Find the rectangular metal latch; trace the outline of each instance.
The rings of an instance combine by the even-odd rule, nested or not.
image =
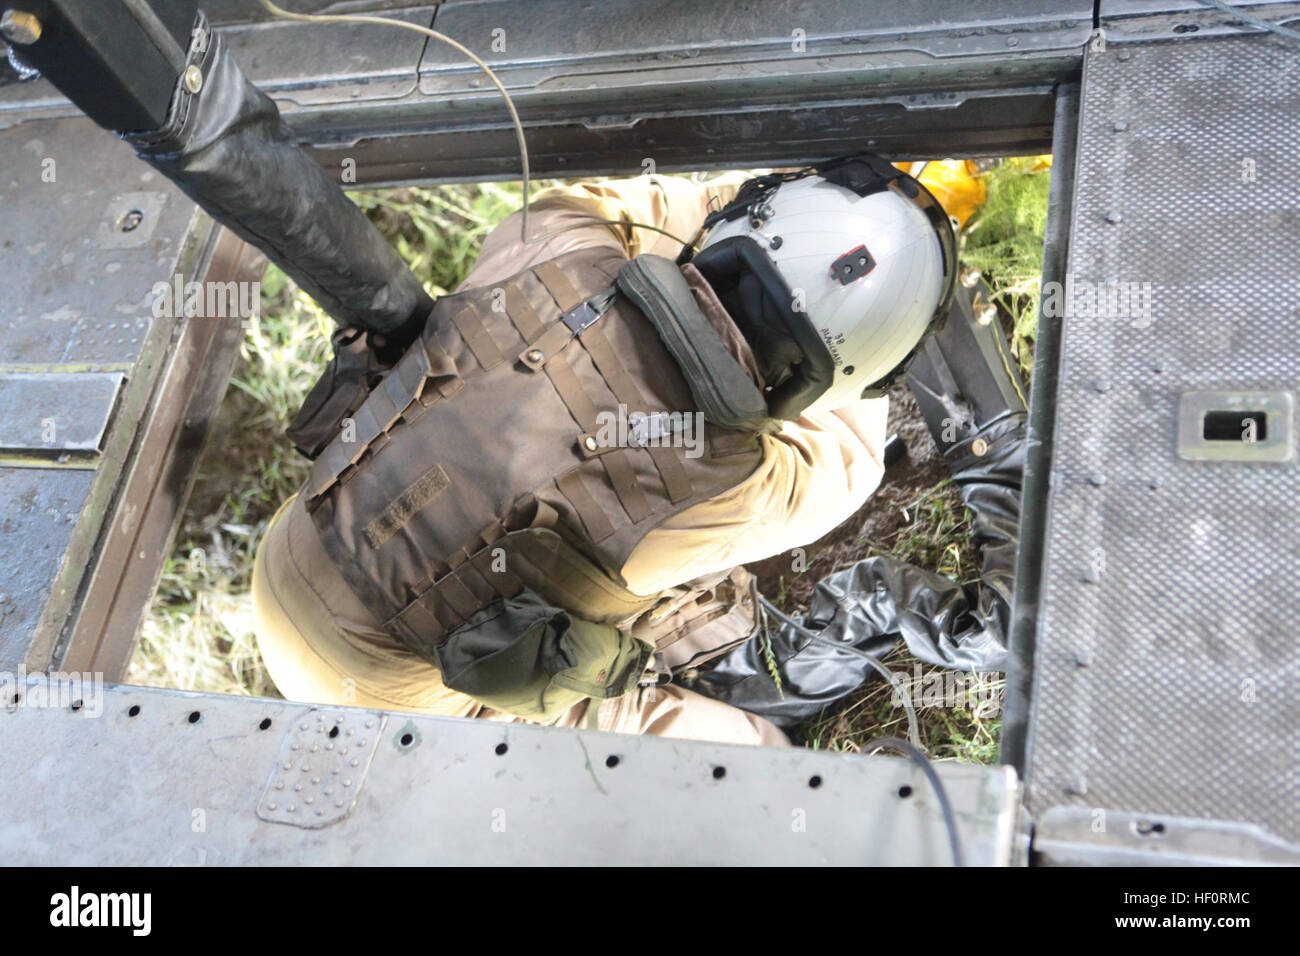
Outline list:
[[[1180,400],[1178,430],[1178,455],[1186,460],[1237,462],[1282,462],[1290,460],[1293,454],[1293,397],[1288,391],[1247,391],[1201,390],[1183,393]]]
[[[0,456],[7,464],[93,468],[125,378],[121,371],[84,371],[0,372],[0,406],[8,410],[0,423]]]
[[[612,305],[617,295],[617,287],[612,287],[586,300],[567,312],[562,314],[561,320],[575,335],[579,334],[599,319]]]

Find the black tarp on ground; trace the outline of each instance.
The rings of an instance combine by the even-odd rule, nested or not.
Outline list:
[[[1010,412],[952,449],[953,477],[972,516],[973,537],[981,556],[981,581],[975,601],[962,586],[942,576],[889,557],[870,557],[825,577],[817,584],[802,624],[819,635],[881,657],[901,638],[911,653],[922,661],[965,671],[1005,671],[1024,447],[1025,414]],[[874,671],[861,657],[803,637],[787,625],[769,628],[772,649],[783,677],[780,692],[769,672],[759,640],[751,640],[722,659],[718,666],[700,676],[693,689],[763,716],[788,729],[858,688]],[[980,438],[989,444],[984,456],[974,456],[969,446]]]
[[[972,538],[981,560],[981,580],[972,591],[940,575],[887,556],[869,557],[824,577],[815,587],[807,612],[798,622],[820,638],[814,641],[786,623],[769,619],[767,635],[783,681],[780,690],[772,678],[761,641],[752,640],[733,651],[692,683],[693,689],[765,717],[789,729],[860,687],[876,670],[861,655],[834,646],[851,647],[879,659],[901,639],[912,655],[925,662],[968,672],[1005,671],[1007,665],[1013,577],[1017,549],[1027,418],[1025,391],[999,324],[991,319],[988,287],[979,282],[960,287],[943,329],[924,343],[908,371],[908,381],[930,432],[947,461],[971,518]]]

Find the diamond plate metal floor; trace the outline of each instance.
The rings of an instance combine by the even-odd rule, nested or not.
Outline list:
[[[1266,393],[1282,405],[1293,400],[1300,374],[1300,52],[1289,41],[1255,34],[1239,38],[1122,45],[1087,54],[1083,84],[1067,288],[1055,438],[1027,753],[1027,803],[1036,819],[1058,807],[1091,808],[1103,826],[1106,811],[1248,822],[1290,841],[1300,841],[1300,523],[1300,475],[1294,450],[1285,462],[1251,460],[1251,442],[1205,442],[1230,460],[1189,460],[1179,455],[1179,414],[1185,394],[1206,391]],[[1294,422],[1275,415],[1270,443],[1294,444]],[[1161,827],[1133,827],[1137,838],[1160,840]],[[1192,419],[1184,433],[1202,441],[1202,420]]]

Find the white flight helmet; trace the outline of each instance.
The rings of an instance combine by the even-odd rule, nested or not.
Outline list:
[[[898,378],[925,336],[942,322],[950,306],[957,270],[954,236],[947,215],[922,184],[879,157],[861,154],[791,174],[774,174],[747,181],[733,203],[706,218],[707,240],[691,260],[709,281],[751,345],[768,386],[769,412],[776,418],[794,419],[806,411],[835,409],[863,396],[881,394]]]

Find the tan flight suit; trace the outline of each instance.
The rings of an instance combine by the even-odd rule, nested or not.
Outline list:
[[[682,511],[651,530],[633,551],[620,572],[630,590],[647,596],[693,579],[813,542],[853,514],[877,487],[881,477],[888,399],[857,401],[832,413],[808,415],[772,436],[761,436],[763,457],[755,473],[727,492]],[[510,721],[521,719],[490,710],[471,697],[443,686],[438,670],[382,630],[330,560],[299,497],[295,495],[274,517],[256,556],[253,587],[258,643],[272,680],[288,699]],[[542,192],[530,207],[528,230],[532,243],[521,243],[518,212],[488,234],[478,260],[460,290],[496,283],[534,265],[575,249],[608,245],[630,258],[646,252],[675,259],[681,245],[658,232],[593,223],[593,218],[648,223],[690,240],[708,210],[733,196],[740,179],[730,176],[702,187],[679,177],[648,177],[563,187]],[[604,730],[726,742],[786,745],[785,735],[766,720],[676,686],[645,687],[599,706],[598,726]],[[589,726],[588,702],[565,711],[555,726]]]

